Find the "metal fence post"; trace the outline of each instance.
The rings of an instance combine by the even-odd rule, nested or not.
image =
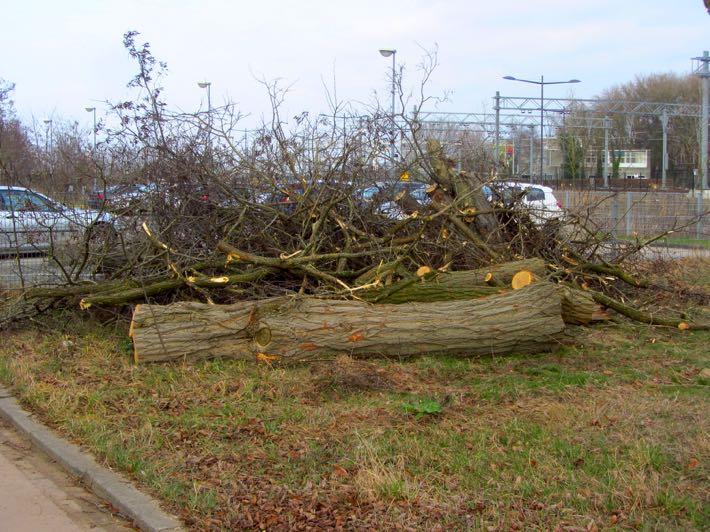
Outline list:
[[[613,237],[617,238],[617,225],[619,220],[619,216],[618,212],[619,208],[618,201],[618,194],[615,193],[613,199],[611,209],[611,220],[612,224],[611,233]]]
[[[632,233],[632,224],[633,218],[632,214],[633,202],[633,193],[627,190],[626,195],[626,200],[625,223],[625,232],[626,236],[630,236]]]
[[[500,94],[497,90],[495,96],[495,108],[494,106],[495,114],[495,148],[494,159],[496,171],[498,170],[500,153]],[[533,182],[531,175],[530,181]]]
[[[702,216],[703,212],[703,195],[702,191],[696,195],[696,214],[697,218],[696,227],[696,238],[699,240],[703,238],[703,220]]]

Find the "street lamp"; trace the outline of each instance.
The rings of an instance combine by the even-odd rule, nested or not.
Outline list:
[[[94,107],[87,107],[84,109],[88,112],[92,112],[93,114],[93,148],[95,152],[97,143],[96,138],[96,108]]]
[[[52,128],[53,120],[51,119],[42,120],[46,126],[45,146],[45,150],[48,154],[52,149],[52,135],[53,133]]]
[[[208,151],[211,156],[211,134],[212,124],[211,113],[212,109],[211,104],[211,82],[204,81],[197,83],[198,87],[203,89],[207,89],[208,115]]]
[[[396,154],[395,151],[395,102],[396,80],[396,66],[395,62],[396,58],[396,49],[380,49],[379,52],[385,58],[392,56],[392,70],[391,77],[392,75],[391,100],[391,126],[392,128],[390,136],[390,153],[393,167]]]
[[[543,169],[544,141],[544,85],[580,83],[579,79],[573,79],[565,81],[544,81],[544,76],[541,76],[540,81],[522,79],[511,76],[504,76],[503,79],[533,84],[540,85],[541,94],[540,99],[540,179],[542,184],[544,184]],[[531,182],[532,180],[532,174],[531,176]]]
[[[42,120],[46,126],[45,145],[45,152],[47,156],[47,160],[49,169],[49,174],[51,178],[53,171],[53,163],[51,153],[53,149],[53,120],[51,119]]]

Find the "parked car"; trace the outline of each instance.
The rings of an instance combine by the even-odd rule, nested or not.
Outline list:
[[[483,187],[484,193],[489,201],[496,199],[507,205],[516,201],[529,212],[531,218],[534,223],[541,225],[548,221],[558,218],[563,214],[563,209],[561,204],[554,195],[553,190],[549,187],[532,183],[512,182],[495,182]]]
[[[431,201],[426,191],[427,187],[424,183],[397,181],[398,182],[388,183],[379,182],[364,189],[361,193],[361,197],[365,202],[373,204],[376,211],[390,218],[397,219],[403,219],[407,216],[394,199],[405,190],[416,200],[421,204],[426,205]]]
[[[125,214],[141,208],[141,204],[146,197],[153,193],[156,189],[154,185],[135,184],[125,184],[121,185],[111,185],[101,189],[95,190],[88,202],[89,209],[104,210],[120,214]]]
[[[550,220],[558,218],[562,215],[563,209],[550,187],[531,183],[509,182],[496,182],[483,186],[482,190],[488,201],[498,201],[508,206],[516,204],[526,209],[534,223],[541,225]],[[426,192],[426,184],[411,182],[396,182],[394,183],[377,183],[365,189],[361,194],[363,199],[375,205],[377,211],[393,219],[403,219],[406,215],[393,199],[405,189],[408,193],[423,205],[429,204],[431,200]]]
[[[64,205],[42,194],[23,187],[0,186],[0,254],[44,252],[50,249],[57,244],[78,236],[83,236],[88,228],[103,233],[107,230],[113,230],[113,219],[111,215],[97,211],[74,208]]]

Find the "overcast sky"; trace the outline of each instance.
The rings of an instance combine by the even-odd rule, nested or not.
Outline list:
[[[169,73],[164,83],[168,105],[188,112],[206,106],[205,93],[195,82],[208,79],[212,84],[213,106],[231,99],[253,117],[244,124],[250,126],[270,109],[264,90],[257,80],[281,78],[291,88],[287,101],[287,116],[306,110],[316,113],[329,111],[323,84],[336,85],[339,100],[370,103],[375,92],[388,106],[390,61],[378,55],[378,48],[397,48],[397,64],[405,66],[405,84],[415,83],[423,51],[438,48],[439,64],[428,92],[434,96],[449,90],[449,101],[439,108],[448,111],[481,111],[495,93],[524,96],[538,94],[536,87],[500,79],[506,74],[537,79],[542,73],[547,80],[577,78],[584,82],[573,86],[576,97],[593,97],[605,88],[651,72],[690,72],[690,58],[710,48],[710,18],[701,0],[522,0],[373,1],[303,0],[299,2],[264,0],[1,0],[0,77],[17,84],[13,99],[22,119],[61,117],[89,125],[90,117],[83,108],[96,105],[101,113],[104,100],[117,101],[129,95],[125,86],[135,70],[122,45],[122,34],[129,29],[141,32],[138,42],[150,41],[155,57],[168,63]],[[570,85],[548,89],[551,96],[570,96]]]

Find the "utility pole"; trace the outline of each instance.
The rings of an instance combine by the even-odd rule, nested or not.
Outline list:
[[[48,173],[50,178],[54,177],[53,176],[53,124],[53,119],[45,119],[44,124],[46,125],[45,146],[45,152],[47,157],[48,167]]]
[[[384,58],[392,57],[391,79],[391,121],[390,144],[390,152],[391,164],[393,168],[395,167],[396,149],[396,126],[395,105],[396,83],[396,49],[380,49],[379,52]]]
[[[699,145],[700,151],[699,157],[700,161],[700,179],[699,188],[703,191],[708,190],[708,109],[710,94],[710,52],[704,51],[702,57],[692,58],[699,63],[694,73],[701,78],[702,88],[701,117],[700,128],[700,141]]]
[[[497,171],[499,165],[500,147],[500,92],[496,90],[494,110],[495,108],[495,146],[494,159],[496,171]]]
[[[93,113],[93,155],[96,156],[97,138],[96,115],[96,107],[94,106],[92,107],[86,107],[84,111]],[[98,178],[94,177],[92,186],[94,191],[97,191],[97,179]]]
[[[540,99],[540,136],[541,134],[540,143],[540,159],[539,163],[540,167],[540,184],[544,185],[544,87],[545,83],[544,80],[544,76],[541,76],[540,83],[540,88],[541,92]]]
[[[610,120],[608,116],[605,116],[603,120],[604,134],[604,163],[603,188],[609,188],[609,137],[608,139],[610,124]]]
[[[544,185],[544,101],[544,85],[551,85],[577,83],[581,81],[577,79],[573,79],[565,81],[544,81],[544,76],[541,75],[540,80],[529,80],[513,77],[515,76],[504,76],[503,79],[539,85],[540,87],[540,137],[540,159],[539,163],[540,167],[540,183]],[[532,177],[530,182],[534,182]]]
[[[534,125],[530,125],[529,146],[529,178],[532,182],[533,162],[533,141]]]
[[[93,148],[95,152],[96,150],[97,143],[96,136],[97,132],[96,123],[96,107],[87,107],[84,109],[88,112],[92,112],[93,114]]]
[[[667,135],[668,123],[669,119],[667,109],[664,108],[660,117],[662,128],[662,177],[661,188],[666,190],[667,186],[667,174],[668,164],[667,141]]]
[[[198,87],[205,89],[207,89],[207,105],[208,109],[207,114],[208,129],[207,136],[207,145],[208,155],[211,160],[212,153],[212,144],[211,140],[212,120],[211,90],[211,82],[207,81],[198,82]]]

